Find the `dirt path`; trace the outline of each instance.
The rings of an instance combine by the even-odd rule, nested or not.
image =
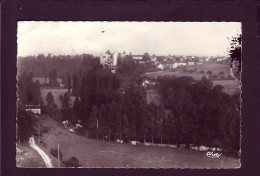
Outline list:
[[[30,146],[37,151],[44,161],[47,168],[52,168],[53,166],[53,165],[50,158],[49,159],[48,155],[44,154],[46,153],[40,149],[35,143],[35,141],[33,137],[30,137],[29,142]]]

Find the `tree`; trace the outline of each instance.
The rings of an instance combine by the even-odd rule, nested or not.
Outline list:
[[[33,128],[36,121],[35,120],[33,117],[33,113],[29,112],[27,112],[24,110],[19,108],[17,114],[17,139],[20,141],[27,141],[35,132],[34,128]]]
[[[70,107],[71,102],[70,95],[68,92],[65,92],[64,95],[60,95],[59,98],[60,101],[62,105],[62,109],[66,109]]]
[[[47,106],[52,107],[54,106],[54,98],[51,92],[48,92],[47,97],[46,95]]]
[[[67,161],[63,161],[63,162],[66,168],[67,167],[79,167],[82,165],[78,162],[80,161],[75,157],[74,156],[72,157],[68,160]]]
[[[151,61],[151,59],[148,53],[144,53],[142,60],[146,62]]]
[[[97,140],[98,138],[99,128],[98,115],[98,110],[96,106],[94,106],[93,105],[91,114],[88,124],[89,131],[91,136],[94,137],[96,133]]]
[[[50,70],[49,71],[49,85],[52,87],[56,87],[58,84],[57,78],[57,74],[56,69],[52,69]]]
[[[107,50],[105,54],[111,55],[111,54],[110,50]]]
[[[70,74],[68,71],[68,93],[70,93],[71,87]]]
[[[235,37],[233,37],[229,40],[231,41],[230,45],[231,47],[229,48],[230,62],[231,63],[230,67],[235,67],[237,72],[241,72],[241,50],[242,36],[243,35],[239,34]]]

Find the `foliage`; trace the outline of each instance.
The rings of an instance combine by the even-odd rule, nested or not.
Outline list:
[[[36,121],[32,112],[27,112],[24,110],[20,108],[19,107],[17,114],[17,139],[21,141],[28,141],[29,137],[31,137],[34,133],[35,135],[35,131],[33,127],[35,125]]]
[[[77,158],[73,156],[74,157],[72,157],[68,160],[67,161],[63,161],[63,162],[66,168],[67,167],[81,167],[81,164],[80,164],[78,159]]]
[[[231,60],[230,58],[231,66],[231,68],[234,64],[237,70],[237,72],[240,72],[241,70],[241,48],[242,40],[242,36],[243,35],[239,34],[235,37],[232,37],[230,40],[231,43],[230,44],[231,47],[229,49],[229,53]]]
[[[167,123],[169,130],[165,135],[176,143],[201,144],[209,146],[213,145],[212,141],[221,140],[220,147],[232,150],[238,151],[240,138],[240,116],[238,108],[240,104],[240,98],[239,94],[231,96],[223,92],[223,86],[219,85],[213,86],[212,82],[204,77],[199,81],[195,81],[186,77],[182,77],[178,78],[174,77],[160,78],[160,86],[161,93],[165,107],[171,111],[171,115],[166,118],[173,123]]]
[[[47,97],[46,95],[47,106],[52,107],[54,107],[54,98],[51,92],[48,92]]]
[[[56,148],[52,148],[51,147],[50,152],[54,157],[58,158],[58,149]],[[62,162],[63,156],[63,154],[61,150],[59,150],[59,157]]]

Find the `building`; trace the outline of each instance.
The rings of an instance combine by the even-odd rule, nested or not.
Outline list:
[[[219,61],[223,61],[227,59],[223,57],[224,58],[217,58],[218,63]]]
[[[210,61],[210,58],[209,57],[205,59],[206,62]]]
[[[41,114],[41,110],[40,105],[25,105],[25,111],[28,111],[26,112],[30,111],[36,114]]]
[[[132,55],[133,59],[136,60],[142,60],[143,59],[143,55]]]
[[[180,66],[186,66],[187,65],[186,62],[175,62],[172,66],[172,68],[176,68]]]
[[[161,64],[157,65],[156,67],[162,70],[164,69],[164,66]]]
[[[191,61],[189,61],[188,60],[187,65],[195,65],[195,62]]]
[[[113,54],[106,53],[106,54],[100,56],[100,63],[101,65],[116,66],[117,64],[118,56],[118,52],[114,52]]]

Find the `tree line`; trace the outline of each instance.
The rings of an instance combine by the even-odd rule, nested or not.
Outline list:
[[[162,103],[158,106],[153,103],[148,104],[146,101],[146,90],[141,86],[140,80],[122,87],[124,81],[119,73],[115,75],[108,70],[100,69],[87,71],[79,77],[74,75],[80,84],[74,86],[72,91],[76,97],[71,108],[68,104],[63,106],[62,110],[64,120],[68,120],[76,122],[79,120],[83,122],[84,129],[87,131],[88,136],[94,138],[121,139],[126,141],[135,140],[137,141],[176,144],[194,144],[220,147],[232,151],[238,151],[240,143],[240,94],[238,92],[233,95],[229,95],[223,92],[223,88],[220,84],[213,87],[213,83],[204,76],[200,81],[196,81],[191,77],[184,77],[166,76],[158,78],[159,89],[162,99]],[[71,101],[67,92],[63,97],[67,97],[65,102]]]

